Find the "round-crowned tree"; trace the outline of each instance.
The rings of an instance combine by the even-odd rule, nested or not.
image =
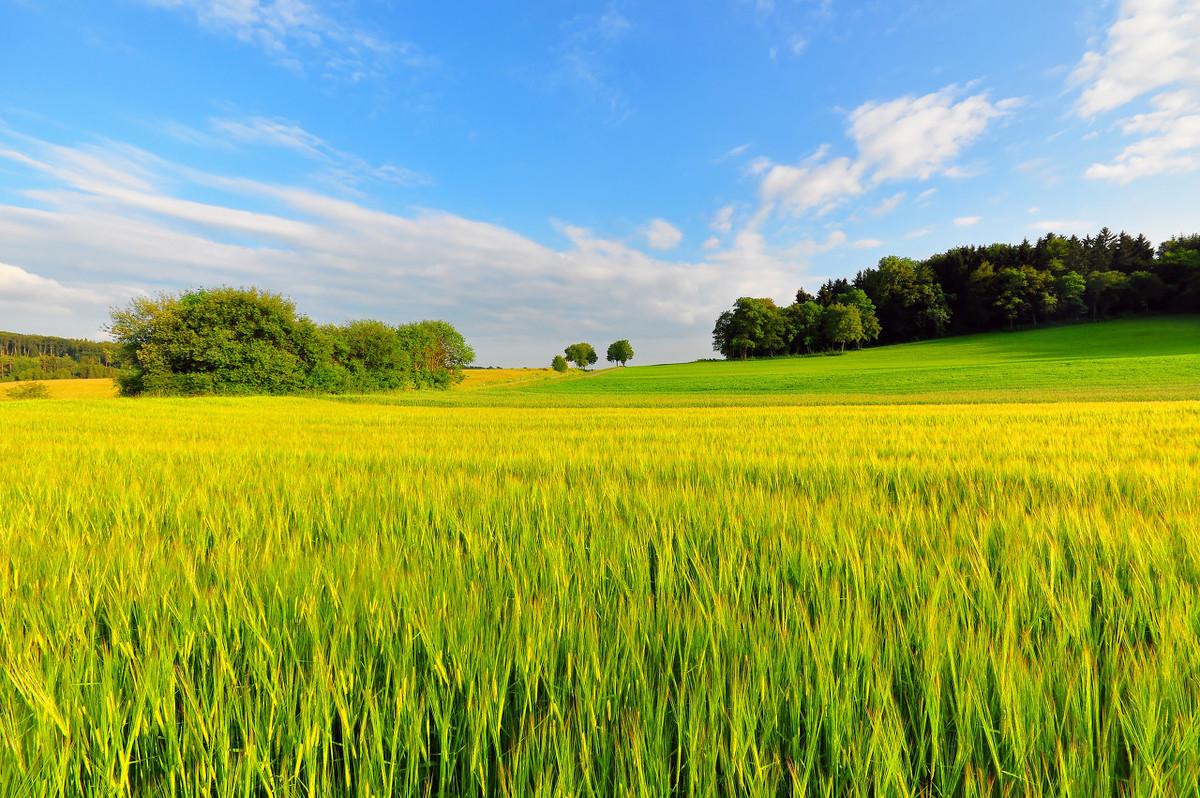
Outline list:
[[[595,364],[598,360],[598,356],[593,346],[589,343],[577,343],[566,347],[564,351],[567,360],[575,364],[578,368],[585,369],[587,366]]]
[[[634,355],[633,349],[630,343],[627,339],[621,339],[610,344],[607,350],[607,361],[612,362],[619,363],[622,367],[626,365],[627,361],[632,359]]]

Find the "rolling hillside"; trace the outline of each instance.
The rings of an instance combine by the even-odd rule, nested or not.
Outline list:
[[[1184,399],[1200,397],[1200,317],[1184,316],[1135,319],[1011,333],[994,333],[867,349],[834,356],[823,355],[752,361],[719,361],[603,370],[590,375],[522,388],[524,395],[567,397],[651,398],[730,401],[733,397],[749,397],[756,403],[782,398],[803,403],[946,401],[1026,401],[1053,400]]]

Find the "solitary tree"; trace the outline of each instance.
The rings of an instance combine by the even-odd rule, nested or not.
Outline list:
[[[574,363],[578,368],[585,369],[587,366],[595,364],[598,360],[598,356],[595,350],[591,344],[581,342],[569,346],[565,348],[564,352],[566,359]]]
[[[627,339],[621,339],[610,344],[607,350],[607,361],[619,363],[622,367],[625,366],[627,361],[633,358],[634,354],[633,349],[630,343]]]
[[[555,355],[551,364],[552,369],[557,372],[562,373],[567,371],[569,367],[567,360],[561,355]]]

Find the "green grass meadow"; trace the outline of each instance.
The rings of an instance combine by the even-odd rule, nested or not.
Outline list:
[[[1200,321],[1171,317],[956,339],[820,357],[630,368],[432,393],[350,398],[76,399],[0,402],[0,796],[1200,796]]]

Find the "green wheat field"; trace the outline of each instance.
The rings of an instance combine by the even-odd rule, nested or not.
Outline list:
[[[114,399],[103,389],[79,399],[0,401],[0,796],[1200,796],[1200,320],[1171,318],[945,340],[822,357],[619,369],[551,378],[541,371],[449,392],[342,398]]]

